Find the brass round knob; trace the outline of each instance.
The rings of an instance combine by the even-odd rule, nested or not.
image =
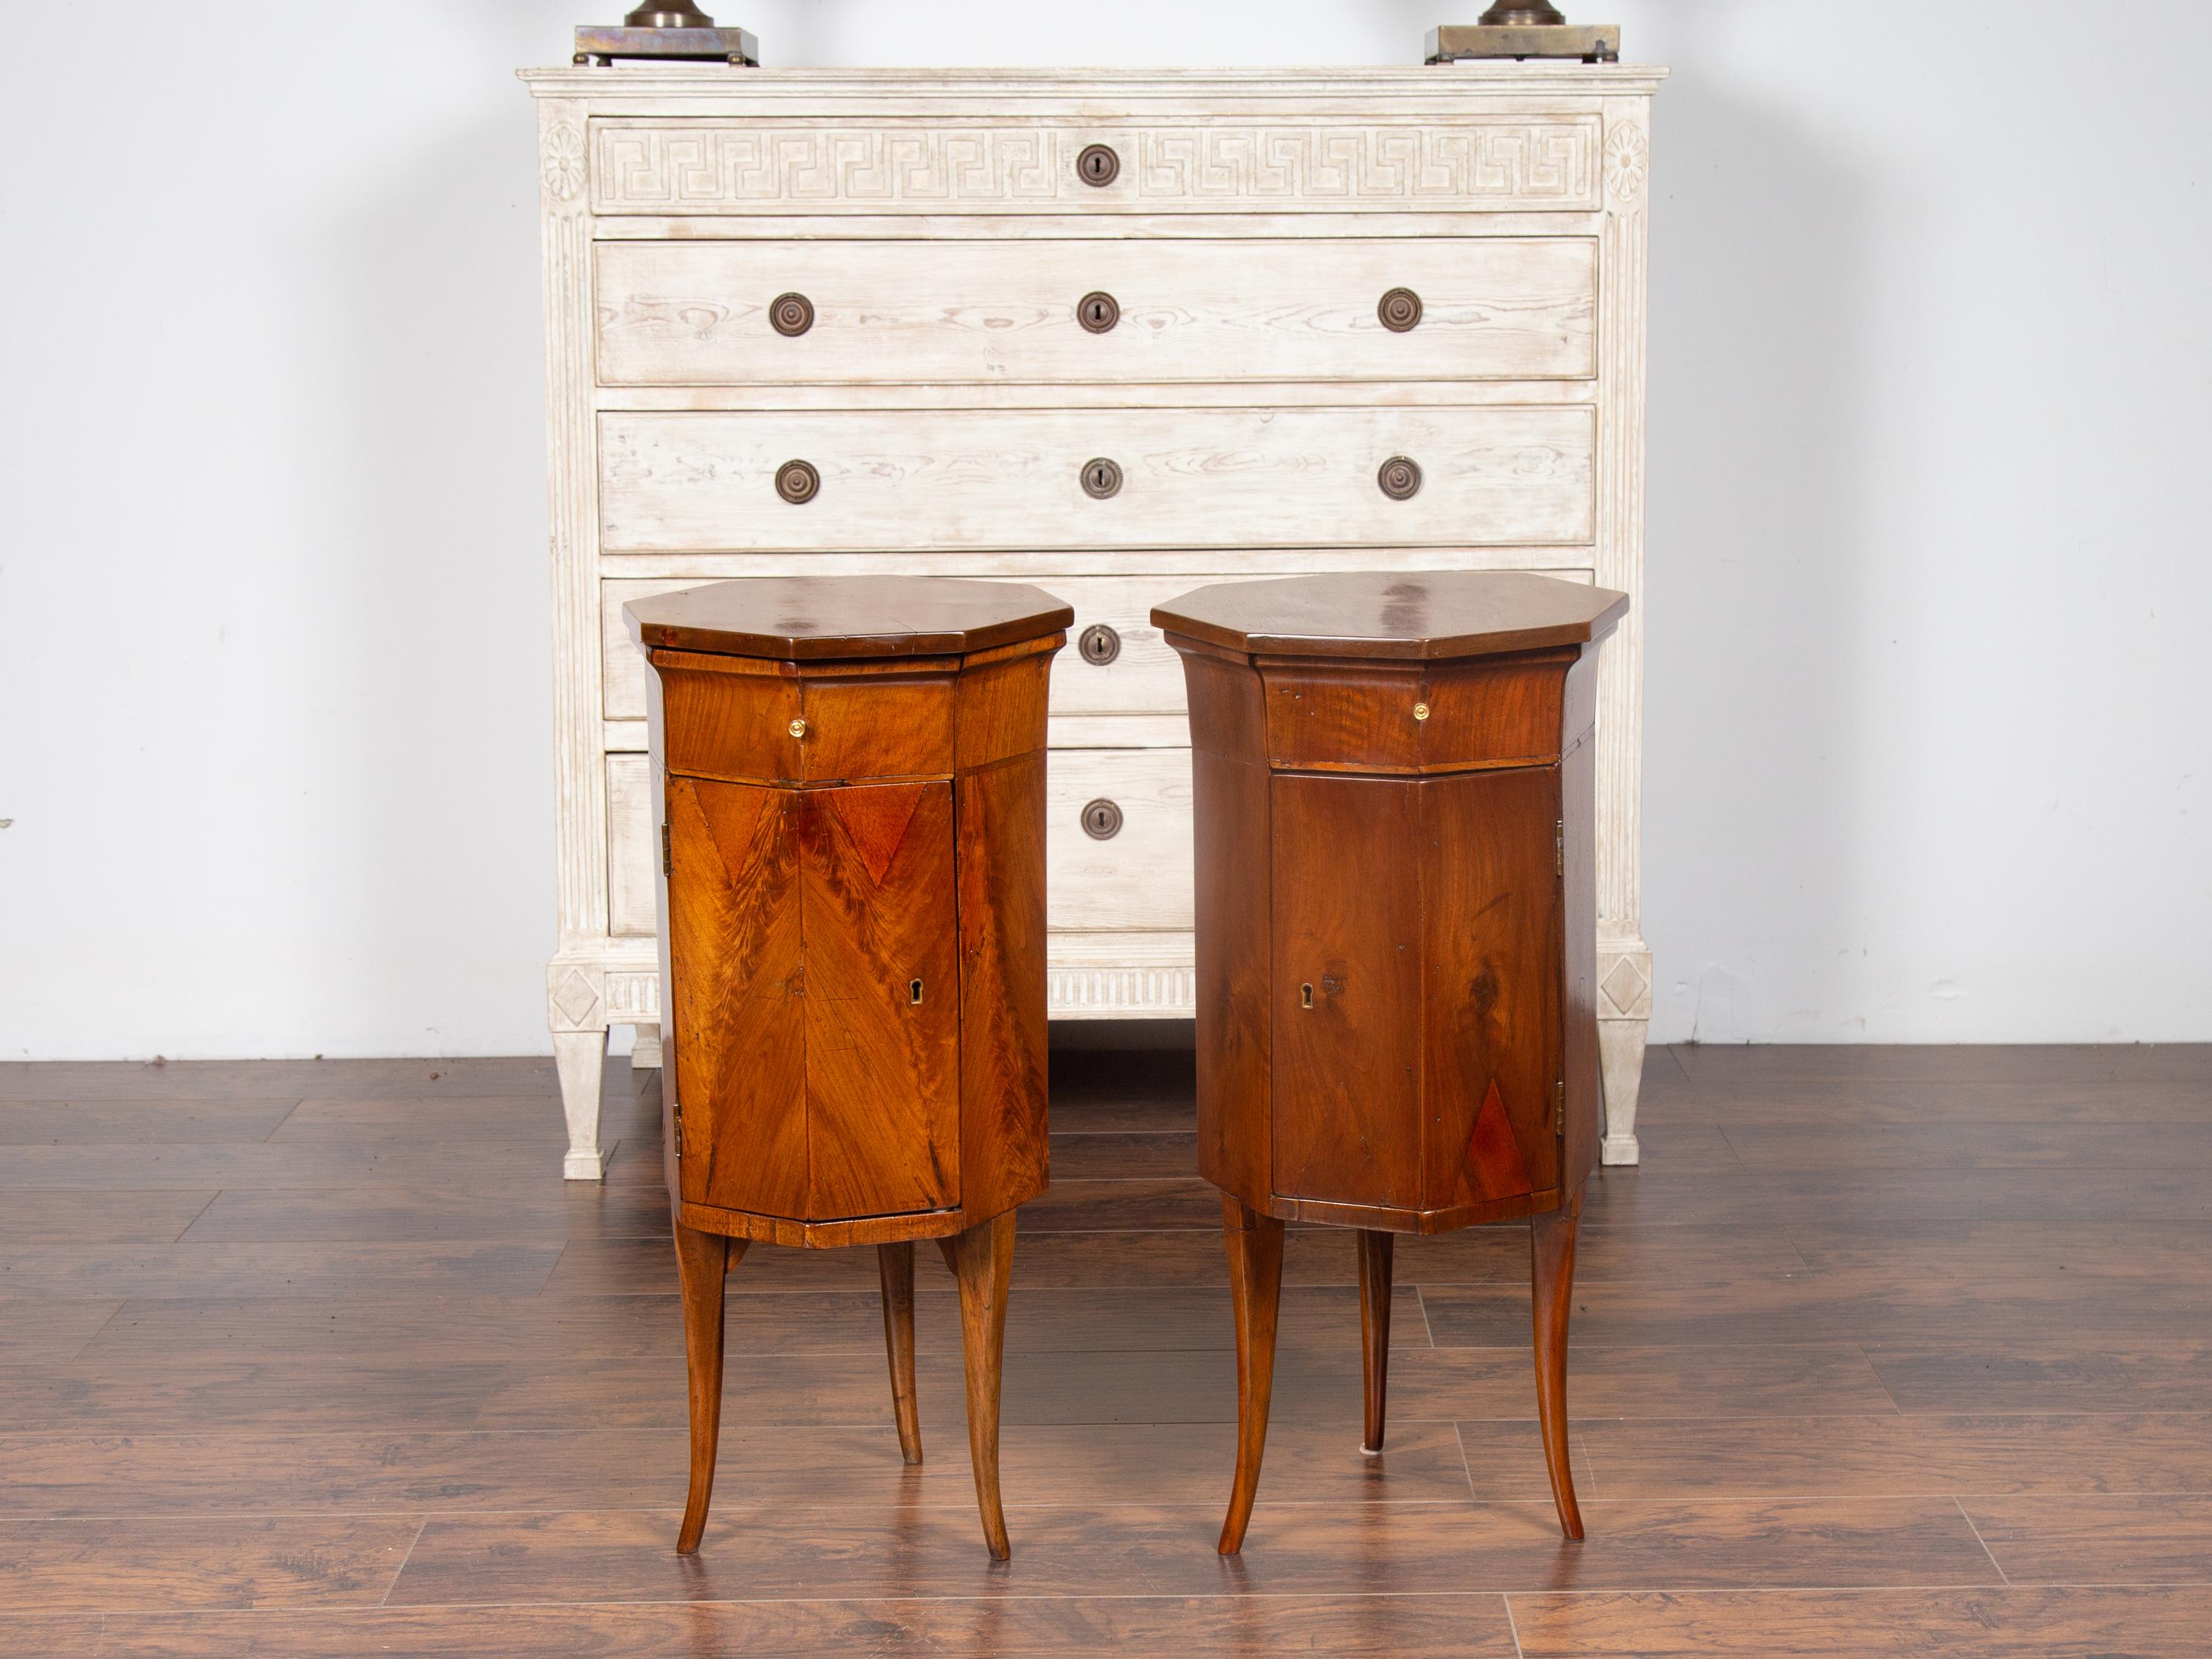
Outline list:
[[[1430,707],[1425,702],[1415,703],[1413,711],[1413,716],[1416,721],[1425,721],[1429,718],[1431,711]]]
[[[769,305],[769,313],[771,326],[780,334],[791,338],[808,332],[815,320],[815,311],[811,301],[803,294],[790,292],[777,296]]]
[[[1400,456],[1387,459],[1378,470],[1377,483],[1382,492],[1390,499],[1401,501],[1409,499],[1419,492],[1422,483],[1422,474],[1419,466],[1409,458]]]
[[[787,729],[789,735],[795,739],[803,739],[808,729],[807,722],[803,719],[793,719],[789,722]]]
[[[775,488],[780,496],[787,502],[795,505],[805,504],[816,497],[820,487],[820,478],[817,469],[806,461],[795,459],[783,464],[775,473]]]
[[[1119,465],[1109,458],[1096,458],[1085,463],[1080,475],[1082,486],[1086,494],[1095,499],[1107,499],[1117,494],[1122,485],[1123,475]]]
[[[1112,626],[1103,623],[1094,623],[1083,630],[1079,638],[1079,653],[1085,660],[1095,665],[1105,665],[1116,660],[1121,647],[1121,636]]]
[[[1077,312],[1078,321],[1085,331],[1101,335],[1112,330],[1118,322],[1121,313],[1118,303],[1111,295],[1100,291],[1094,291],[1086,295],[1078,302]]]
[[[1120,163],[1117,153],[1108,145],[1094,143],[1083,148],[1076,160],[1077,176],[1085,184],[1096,187],[1103,187],[1111,184],[1118,176]]]
[[[1388,290],[1378,301],[1377,313],[1379,319],[1385,328],[1394,332],[1406,332],[1414,328],[1421,320],[1423,307],[1419,295],[1408,288],[1398,287]]]
[[[1086,835],[1095,840],[1112,839],[1122,827],[1123,815],[1117,804],[1108,799],[1097,799],[1087,803],[1082,811],[1080,822]]]

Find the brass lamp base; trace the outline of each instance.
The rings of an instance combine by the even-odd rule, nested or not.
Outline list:
[[[1425,58],[1431,64],[1465,60],[1506,58],[1573,59],[1595,63],[1619,61],[1620,33],[1618,25],[1568,26],[1563,15],[1546,0],[1534,4],[1515,4],[1501,0],[1488,8],[1475,26],[1443,26],[1427,32]]]
[[[714,20],[685,0],[665,6],[643,5],[628,13],[621,27],[578,26],[575,29],[574,63],[610,64],[617,58],[715,62],[745,66],[758,66],[757,40],[750,33],[741,28],[714,27]]]

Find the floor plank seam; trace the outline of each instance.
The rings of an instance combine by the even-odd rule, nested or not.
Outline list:
[[[169,1242],[173,1244],[184,1242],[185,1236],[208,1212],[222,1196],[222,1191],[219,1189],[210,1195],[206,1203],[202,1206]]]
[[[2009,1586],[2011,1582],[1986,1542],[1960,1498],[1954,1495],[1953,1501],[1961,1517],[1975,1537],[2002,1583]]]
[[[394,1571],[377,1604],[379,1607],[389,1607],[391,1595],[398,1585],[416,1547],[428,1528],[430,1516],[425,1514],[419,1522],[416,1532],[411,1537],[398,1568]]]
[[[1471,1463],[1459,1425],[1455,1420],[1452,1425],[1455,1440],[1459,1450],[1470,1500],[1476,1500],[1477,1497],[1472,1474]]]

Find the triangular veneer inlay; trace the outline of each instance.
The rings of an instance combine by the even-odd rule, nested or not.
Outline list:
[[[837,790],[832,817],[877,885],[880,885],[896,858],[924,795],[927,786],[887,786]]]
[[[1534,1188],[1496,1082],[1492,1078],[1474,1124],[1465,1161],[1466,1179],[1474,1193],[1482,1199],[1499,1199],[1528,1194]]]

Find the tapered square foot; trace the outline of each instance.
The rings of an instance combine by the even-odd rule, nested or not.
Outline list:
[[[604,1179],[605,1152],[598,1149],[584,1150],[570,1149],[563,1156],[563,1178],[571,1181],[600,1181]]]
[[[1608,1135],[1601,1140],[1601,1163],[1608,1166],[1633,1166],[1640,1162],[1639,1143],[1634,1136],[1616,1137]]]

